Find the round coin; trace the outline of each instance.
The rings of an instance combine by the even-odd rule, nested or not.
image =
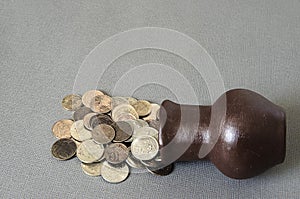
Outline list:
[[[157,113],[159,112],[160,106],[160,105],[152,103],[151,106],[151,113],[147,116],[142,119],[144,120],[157,120]]]
[[[108,145],[105,150],[105,155],[106,161],[107,161],[112,164],[119,164],[123,162],[127,159],[129,152],[128,148],[123,144],[121,143],[115,143]]]
[[[98,143],[102,144],[106,144],[110,142],[114,139],[115,135],[115,131],[114,128],[109,125],[105,124],[100,124],[93,129],[92,134],[92,138]]]
[[[118,106],[112,110],[112,118],[115,122],[116,120],[117,119],[119,115],[126,113],[128,113],[132,114],[135,118],[136,120],[139,117],[137,112],[136,111],[133,107],[134,106],[132,106],[128,104],[122,104]]]
[[[63,98],[62,103],[63,108],[70,111],[74,111],[78,109],[82,106],[82,100],[80,95],[70,94],[72,95],[68,95]]]
[[[113,109],[119,105],[124,104],[129,104],[128,100],[124,97],[112,97],[112,109]]]
[[[93,111],[89,108],[85,107],[82,107],[80,108],[73,113],[73,118],[75,121],[79,120],[83,120],[83,119],[85,116],[86,115],[92,112]]]
[[[94,129],[92,128],[91,125],[90,121],[91,123],[91,118],[94,116],[98,115],[98,113],[88,113],[88,114],[84,116],[83,121],[83,123],[85,127],[86,128],[90,130]]]
[[[112,165],[110,164],[106,161],[104,161],[101,170],[101,174],[104,180],[111,183],[119,183],[123,181],[128,177],[129,173],[129,168],[126,164],[120,165]]]
[[[159,169],[148,167],[147,168],[148,171],[153,174],[163,176],[169,175],[174,169],[174,165],[173,163],[169,165]]]
[[[135,138],[147,135],[147,136],[151,136],[155,138],[157,141],[158,139],[158,130],[154,129],[153,127],[149,127],[145,126],[146,127],[142,127],[135,130],[132,136],[134,138]]]
[[[101,174],[101,170],[103,162],[99,162],[101,163],[92,163],[88,164],[84,163],[81,163],[81,167],[84,173],[90,176],[100,176]]]
[[[112,98],[110,96],[106,95],[98,95],[100,96],[95,96],[92,100],[92,101],[90,105],[92,111],[99,113],[106,113],[110,111],[111,111],[112,107]]]
[[[141,161],[134,157],[130,151],[129,154],[129,155],[127,159],[126,158],[126,162],[130,167],[140,169],[144,169],[145,167],[145,165],[141,163]]]
[[[159,149],[159,146],[157,140],[151,136],[142,136],[133,140],[132,144],[131,145],[131,150],[132,154],[138,159],[141,160],[150,160],[154,158],[158,153]]]
[[[112,125],[114,124],[114,122],[111,118],[110,116],[103,114],[98,114],[96,115],[91,117],[90,121],[90,125],[92,129],[99,125],[99,124],[103,124]]]
[[[104,153],[104,149],[103,145],[95,143],[93,140],[85,140],[87,141],[83,141],[79,147],[77,149],[77,156],[80,161],[86,163],[92,163],[97,161],[102,157]]]
[[[74,156],[76,152],[76,147],[77,149],[75,142],[70,139],[64,138],[57,140],[52,146],[51,150],[53,157],[54,157],[60,160],[65,160],[69,159]]]
[[[91,131],[87,130],[84,126],[83,124],[83,120],[79,120],[75,122],[74,122],[70,129],[71,135],[73,138],[79,141],[82,141],[87,140],[92,138],[92,134]]]
[[[60,120],[55,123],[52,128],[52,131],[55,137],[60,138],[69,138],[71,137],[71,133],[70,131],[71,127],[74,122],[72,120],[66,119],[62,119],[64,120]]]
[[[128,101],[130,105],[132,105],[136,103],[137,101],[138,100],[132,97],[126,97],[126,98]]]
[[[115,137],[113,141],[116,142],[122,142],[127,140],[131,137],[133,133],[133,129],[129,123],[125,121],[119,121],[115,123],[114,124],[113,126],[116,132],[116,133]]]
[[[130,113],[125,113],[118,115],[115,119],[115,121],[120,121],[135,120],[136,118],[136,117]]]
[[[82,101],[85,106],[89,108],[90,108],[91,103],[94,98],[94,97],[104,95],[104,93],[98,90],[89,90],[91,91],[87,91],[82,97]]]
[[[151,110],[151,105],[148,101],[144,100],[138,100],[137,102],[132,105],[135,109],[139,116],[142,117],[147,115],[150,114]]]

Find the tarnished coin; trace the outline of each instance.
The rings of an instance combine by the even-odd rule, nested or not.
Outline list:
[[[72,126],[71,127],[71,131],[70,129],[71,135],[74,139],[75,139],[79,141],[82,141],[87,140],[92,138],[92,134],[91,131],[87,130],[84,126],[83,124],[83,120],[79,120],[75,122],[74,122]]]
[[[102,144],[106,144],[110,142],[114,139],[115,135],[115,131],[114,128],[109,125],[105,124],[100,124],[93,129],[92,134],[92,138],[98,143]]]
[[[136,103],[137,101],[138,100],[132,97],[126,97],[126,98],[128,101],[130,105],[132,105]]]
[[[169,165],[159,169],[148,167],[147,168],[148,171],[153,174],[163,176],[169,175],[174,169],[174,165],[173,163]]]
[[[70,94],[72,95],[68,95],[63,98],[62,103],[63,108],[70,111],[74,111],[78,109],[82,106],[82,100],[80,95]]]
[[[75,121],[79,120],[83,120],[83,119],[85,116],[86,115],[92,112],[93,111],[89,108],[85,107],[82,107],[80,108],[73,113],[73,118]]]
[[[113,109],[119,105],[124,104],[129,104],[128,100],[124,97],[112,97],[112,109]]]
[[[115,137],[113,141],[116,142],[122,142],[127,140],[131,137],[133,133],[133,129],[129,123],[125,121],[119,121],[117,122],[116,122],[113,126],[116,132],[116,133]]]
[[[150,114],[151,110],[151,105],[148,101],[144,100],[138,100],[137,102],[132,105],[135,109],[139,116],[142,117],[147,115]]]
[[[112,98],[110,96],[106,95],[101,95],[93,98],[90,106],[92,111],[99,113],[106,113],[110,111],[111,111],[112,107]]]
[[[147,116],[142,119],[144,120],[157,120],[157,112],[159,112],[160,106],[160,105],[152,103],[151,106],[151,113]]]
[[[126,162],[130,167],[140,169],[144,169],[145,167],[145,165],[141,163],[141,161],[134,157],[130,151],[128,157],[126,160]]]
[[[114,124],[114,122],[111,118],[110,116],[103,114],[98,114],[94,116],[92,116],[92,118],[90,120],[90,125],[92,129],[99,125],[99,124],[103,124],[112,125]]]
[[[132,136],[134,138],[135,138],[147,135],[147,136],[151,136],[155,138],[157,141],[158,139],[158,134],[159,134],[157,130],[151,127],[144,126],[146,127],[139,128],[135,130]]]
[[[90,108],[91,103],[93,99],[97,96],[105,95],[104,94],[104,93],[98,90],[89,90],[91,91],[87,91],[82,97],[82,101],[85,106],[89,108]]]
[[[104,180],[111,183],[119,183],[123,181],[128,177],[129,173],[129,168],[126,164],[118,165],[112,165],[110,164],[106,161],[104,161],[101,170],[101,174]]]
[[[52,146],[51,150],[53,157],[54,157],[60,160],[65,160],[69,159],[74,156],[76,152],[76,147],[77,149],[75,142],[70,139],[64,138],[57,140]]]
[[[90,130],[94,129],[91,127],[91,118],[94,116],[98,115],[100,113],[88,113],[88,114],[84,116],[83,121],[83,123],[85,127],[86,128]]]
[[[62,119],[64,120],[60,120],[55,123],[52,128],[52,131],[55,137],[60,138],[69,138],[71,137],[71,133],[70,131],[71,127],[74,122],[72,120],[66,119]]]
[[[92,163],[99,160],[103,155],[104,153],[104,147],[102,144],[98,144],[96,143],[92,140],[85,140],[87,141],[83,141],[79,147],[77,149],[77,156],[80,161],[86,163]]]
[[[103,162],[99,162],[101,163],[92,163],[88,164],[84,163],[81,163],[81,167],[84,173],[90,176],[100,176],[101,174],[101,170]]]
[[[132,114],[135,118],[136,120],[139,117],[137,112],[136,111],[133,107],[134,106],[132,106],[128,104],[122,104],[118,106],[112,110],[112,118],[115,122],[119,115],[125,114],[123,113],[128,113]]]
[[[160,122],[157,120],[149,120],[147,121],[149,125],[149,126],[157,130],[158,132],[160,127]]]
[[[123,144],[121,143],[114,143],[109,145],[108,145],[105,150],[105,157],[108,162],[112,164],[119,164],[123,162],[127,159],[129,152],[128,148]]]
[[[131,145],[131,151],[132,153],[137,159],[142,160],[150,160],[154,158],[158,153],[159,149],[159,146],[157,140],[151,136],[143,136],[139,137],[136,137],[138,138],[134,139]]]

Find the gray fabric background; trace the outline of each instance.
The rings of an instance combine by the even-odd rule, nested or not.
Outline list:
[[[154,1],[123,0],[113,1],[79,1],[45,1],[41,0],[11,1],[2,0],[0,4],[0,36],[1,48],[0,52],[1,118],[0,126],[1,138],[0,152],[1,156],[0,167],[0,198],[144,198],[299,198],[300,194],[300,121],[300,94],[299,90],[300,78],[300,4],[299,0],[231,1],[218,0],[214,1]],[[60,103],[62,97],[72,92],[75,77],[80,66],[86,55],[100,42],[117,33],[134,28],[150,26],[169,28],[185,33],[200,43],[214,59],[222,76],[226,89],[240,87],[255,90],[286,109],[288,129],[287,134],[287,154],[285,163],[274,168],[257,177],[241,181],[230,179],[224,176],[209,162],[177,163],[174,173],[165,177],[159,177],[148,174],[132,174],[125,182],[115,185],[106,183],[100,178],[94,178],[84,175],[76,158],[66,162],[55,161],[50,154],[50,148],[55,139],[51,133],[51,126],[58,119],[70,117],[70,113],[62,110]],[[104,78],[100,80],[98,87],[110,93],[112,86],[122,74],[132,67],[144,63],[154,62],[168,65],[179,71],[190,81],[196,92],[201,104],[210,104],[209,92],[203,78],[195,73],[190,65],[175,55],[157,50],[141,50],[129,54],[120,58],[109,67]],[[176,96],[167,88],[153,84],[141,87],[133,93],[135,97],[151,100],[159,103],[166,98],[176,100]]]

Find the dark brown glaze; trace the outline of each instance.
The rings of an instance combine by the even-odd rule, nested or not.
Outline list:
[[[242,179],[253,177],[278,164],[283,162],[285,158],[286,118],[284,110],[280,107],[274,104],[262,96],[252,91],[244,89],[237,89],[228,91],[219,98],[212,106],[182,105],[166,100],[162,103],[160,111],[160,120],[159,143],[160,144],[162,160],[168,164],[175,161],[191,161],[203,159],[209,159],[222,173],[231,178]]]

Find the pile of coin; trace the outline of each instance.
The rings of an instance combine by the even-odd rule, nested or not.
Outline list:
[[[81,96],[76,94],[69,95],[63,98],[62,103],[63,108],[69,111],[73,111],[73,119],[61,119],[55,123],[52,128],[53,135],[59,138],[52,146],[51,150],[53,157],[59,160],[67,160],[75,156],[81,161],[81,167],[84,173],[91,176],[102,176],[103,179],[111,183],[118,183],[124,181],[128,176],[132,168],[137,169],[143,169],[158,175],[167,175],[171,173],[173,169],[173,164],[166,166],[162,166],[159,150],[158,138],[159,118],[160,105],[143,100],[139,100],[131,97],[112,97],[99,90],[90,90]]]

